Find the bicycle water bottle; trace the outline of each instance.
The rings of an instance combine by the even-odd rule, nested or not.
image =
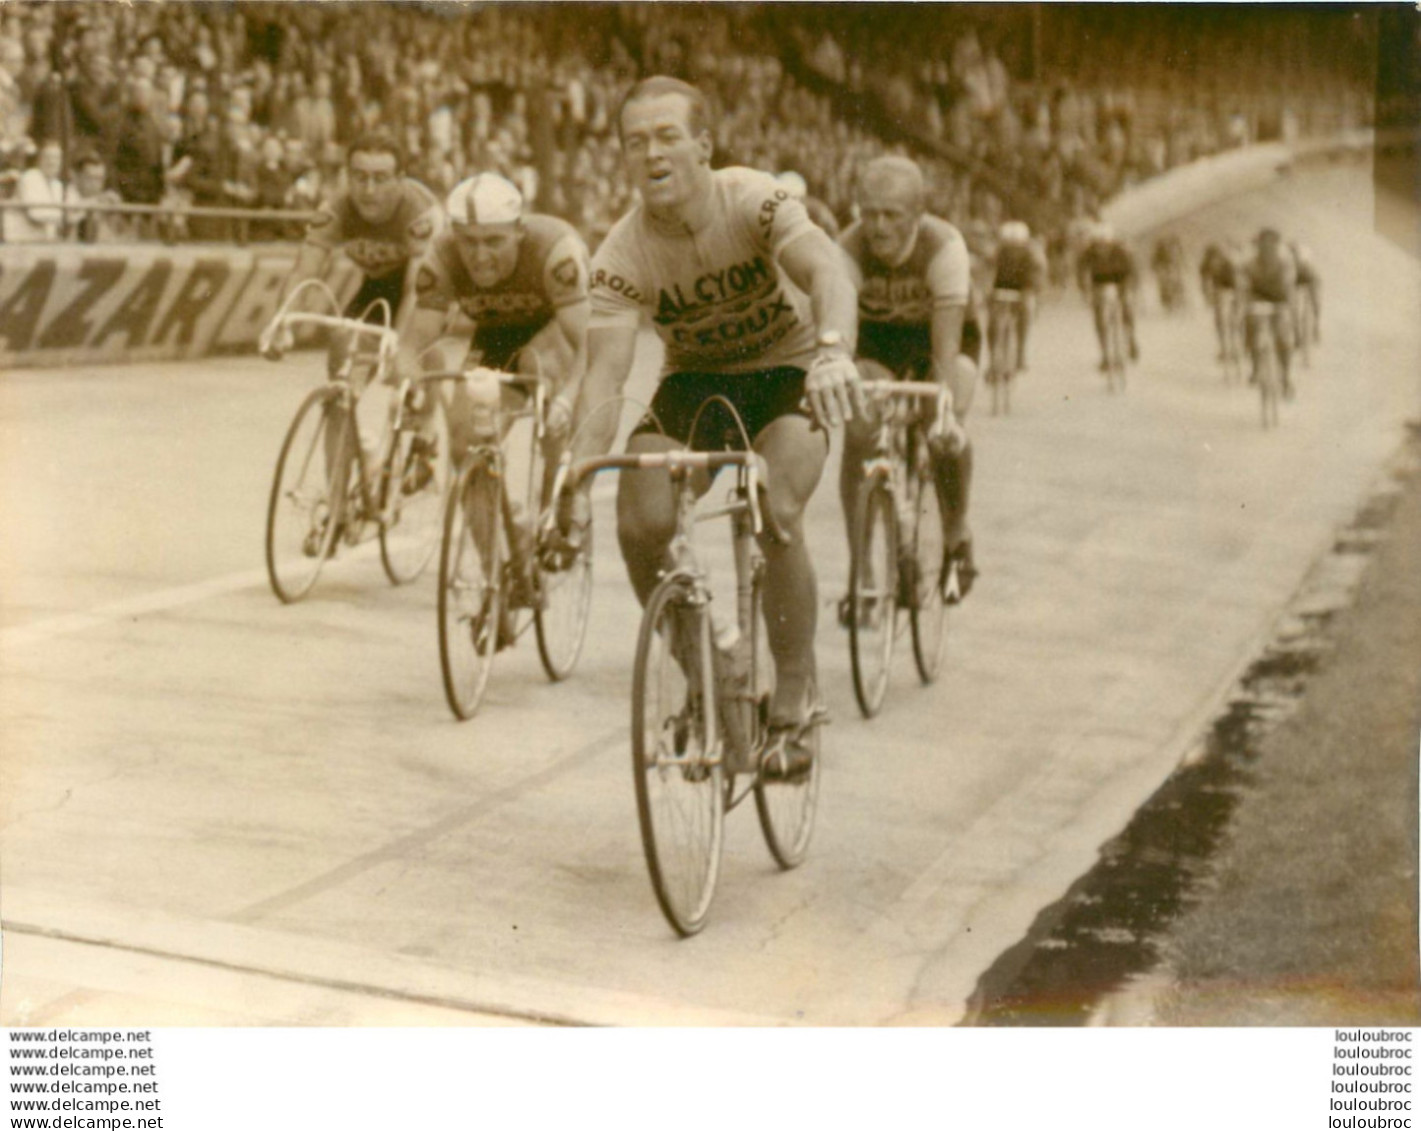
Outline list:
[[[497,439],[498,425],[497,419],[501,394],[501,383],[498,371],[480,366],[465,374],[464,387],[469,400],[469,422],[475,441],[485,441]]]

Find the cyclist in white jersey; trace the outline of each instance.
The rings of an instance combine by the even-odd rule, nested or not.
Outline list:
[[[621,105],[618,121],[626,169],[642,200],[616,224],[593,258],[587,366],[574,419],[573,458],[605,454],[616,439],[617,414],[599,409],[619,396],[630,372],[640,319],[648,315],[667,349],[662,378],[650,413],[627,442],[631,452],[657,452],[689,446],[700,450],[742,446],[727,412],[696,413],[709,395],[721,394],[737,405],[754,448],[769,464],[769,506],[790,538],[788,546],[766,541],[765,616],[777,677],[770,710],[771,748],[783,752],[782,773],[792,777],[808,768],[809,755],[795,736],[812,713],[817,586],[802,526],[803,510],[820,479],[829,445],[826,431],[864,409],[853,355],[856,332],[856,293],[836,246],[774,177],[742,167],[713,170],[709,107],[700,90],[660,75],[635,84]],[[639,600],[645,601],[656,584],[675,525],[673,494],[664,474],[634,470],[619,481],[618,530],[622,553]],[[587,520],[586,493],[563,500],[561,525],[570,533]]]

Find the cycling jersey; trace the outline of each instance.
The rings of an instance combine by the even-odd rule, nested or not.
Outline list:
[[[1296,269],[1290,256],[1280,255],[1273,263],[1267,263],[1260,257],[1256,255],[1244,265],[1243,274],[1250,300],[1280,303],[1288,301],[1296,281]]]
[[[1079,267],[1083,273],[1088,273],[1094,284],[1099,285],[1110,283],[1122,284],[1135,278],[1135,266],[1133,257],[1120,241],[1103,242],[1097,241],[1091,244],[1081,256]]]
[[[308,224],[305,240],[307,244],[329,251],[341,249],[367,277],[378,277],[402,270],[425,252],[438,224],[439,206],[433,195],[420,183],[410,178],[403,178],[398,202],[389,218],[379,223],[371,223],[362,217],[347,192],[339,194],[327,205],[321,208]]]
[[[785,246],[815,229],[804,207],[768,174],[733,166],[713,172],[708,207],[695,226],[658,220],[639,204],[613,227],[592,260],[590,330],[636,327],[644,310],[667,348],[663,375],[678,371],[747,373],[787,366],[807,368],[817,348],[810,298],[790,281],[777,261]]]
[[[924,215],[904,258],[896,265],[883,264],[871,255],[860,223],[853,224],[841,238],[859,293],[858,356],[877,361],[895,372],[932,360],[931,326],[933,311],[952,306],[968,307],[971,285],[971,264],[966,242],[956,227],[941,218]]]
[[[558,309],[588,299],[588,253],[580,236],[571,225],[555,217],[533,214],[523,218],[524,231],[514,268],[508,277],[489,288],[475,286],[460,255],[456,236],[451,229],[440,233],[415,272],[417,301],[420,308],[444,310],[455,304],[476,326],[472,346],[483,353],[483,364],[501,368],[554,317]]]
[[[993,289],[1026,290],[1031,289],[1036,285],[1037,261],[1029,246],[1021,244],[1005,244],[998,250]]]

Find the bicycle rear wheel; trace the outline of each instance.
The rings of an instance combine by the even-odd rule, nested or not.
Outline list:
[[[715,700],[710,618],[688,575],[678,573],[666,577],[650,595],[641,621],[633,677],[632,714],[632,756],[639,825],[649,875],[658,904],[673,929],[682,936],[694,935],[705,925],[720,869],[724,827],[724,771],[712,718]]]
[[[592,591],[592,531],[589,525],[584,542],[573,562],[564,569],[550,570],[540,560],[536,565],[540,602],[535,612],[535,626],[540,659],[549,678],[556,682],[570,675],[580,655],[588,628]]]
[[[269,500],[265,545],[267,572],[274,592],[283,603],[292,603],[304,597],[315,584],[324,563],[331,553],[347,493],[346,486],[355,441],[353,416],[339,404],[340,389],[325,386],[310,393],[299,408],[289,428],[278,459]],[[328,423],[334,439],[327,444]]]
[[[943,589],[946,580],[947,558],[942,508],[932,461],[924,451],[908,487],[911,493],[913,527],[911,533],[912,563],[909,615],[915,664],[923,684],[932,684],[940,672],[946,640],[947,605]]]
[[[381,471],[381,517],[379,540],[382,564],[392,585],[409,584],[422,574],[440,543],[444,512],[444,500],[450,474],[448,437],[440,404],[435,397],[428,435],[423,437],[413,428],[402,427],[391,436],[390,448]]]
[[[897,626],[899,568],[896,518],[893,495],[880,478],[869,478],[861,485],[855,509],[855,523],[849,587],[849,630],[852,673],[856,698],[864,718],[873,718],[882,707],[888,685]]]
[[[483,698],[497,648],[502,616],[503,542],[500,531],[501,480],[482,458],[475,458],[458,476],[446,502],[439,575],[438,616],[441,669],[446,698],[453,713],[462,721],[474,716]],[[477,527],[469,521],[471,513],[487,517]]]

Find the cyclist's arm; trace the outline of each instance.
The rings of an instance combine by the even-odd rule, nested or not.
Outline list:
[[[811,228],[784,246],[780,253],[780,264],[793,283],[810,296],[816,328],[821,337],[836,332],[851,352],[857,337],[857,293],[840,247],[819,228]]]
[[[965,320],[965,304],[953,304],[934,308],[931,318],[931,340],[933,375],[937,383],[952,392],[952,380],[956,370],[956,359],[960,351],[963,325]]]
[[[283,284],[278,303],[278,307],[285,302],[294,289],[306,280],[319,277],[325,273],[333,254],[332,248],[310,243],[304,243],[298,248],[295,260]]]
[[[571,454],[574,460],[603,455],[610,451],[615,440],[621,412],[608,409],[597,411],[599,407],[613,403],[621,394],[630,373],[635,350],[637,331],[636,325],[611,325],[589,330],[587,334],[587,365],[578,394],[573,421],[575,441]]]
[[[554,323],[571,349],[573,358],[568,370],[554,375],[552,394],[555,399],[560,398],[570,407],[576,403],[587,360],[587,331],[590,303],[584,300],[559,307],[556,312]]]
[[[453,298],[434,255],[410,261],[401,307],[395,322],[398,338],[395,373],[401,376],[412,376],[421,371],[420,357],[431,345],[445,335]]]

